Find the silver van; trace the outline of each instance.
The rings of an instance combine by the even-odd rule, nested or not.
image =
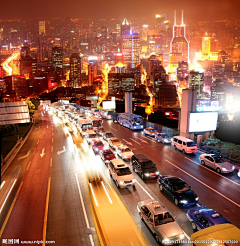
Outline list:
[[[179,136],[174,136],[172,141],[172,145],[175,149],[179,149],[180,150],[184,153],[196,153],[197,151],[197,143],[194,141],[185,137]]]

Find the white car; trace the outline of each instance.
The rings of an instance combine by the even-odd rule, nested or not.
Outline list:
[[[235,166],[234,166],[230,163],[224,160],[221,156],[214,154],[203,154],[199,156],[199,160],[203,166],[204,165],[205,165],[210,167],[214,169],[218,173],[230,173],[234,171],[235,170]]]
[[[144,131],[144,135],[148,135],[152,137],[156,137],[154,136],[158,133],[157,130],[153,129],[155,128],[150,127],[149,128],[145,128]]]
[[[155,137],[158,143],[159,142],[166,144],[171,144],[173,139],[166,134],[164,133],[157,133],[155,136]]]
[[[109,173],[118,188],[126,188],[130,186],[135,187],[135,183],[136,181],[132,172],[125,162],[123,160],[119,159],[112,159],[114,160],[110,160],[109,165],[108,163]]]
[[[130,161],[131,157],[133,156],[133,152],[132,151],[128,146],[124,145],[116,147],[116,151],[119,157],[124,160],[126,161]]]

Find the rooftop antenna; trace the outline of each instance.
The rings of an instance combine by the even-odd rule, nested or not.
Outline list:
[[[176,10],[174,10],[174,26],[176,26]]]
[[[183,18],[183,9],[182,11],[182,20],[181,25],[184,25]]]

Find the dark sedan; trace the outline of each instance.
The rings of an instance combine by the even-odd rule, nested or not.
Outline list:
[[[187,217],[191,223],[192,226],[194,230],[199,230],[215,225],[227,223],[231,223],[229,221],[212,209],[210,209],[204,206],[200,206],[202,207],[198,207],[190,209],[189,209],[187,213]]]
[[[100,153],[99,153],[101,158],[105,164],[107,164],[111,161],[109,160],[116,159],[116,157],[114,153],[111,151],[113,150],[107,149],[105,150],[100,151]]]
[[[175,205],[189,205],[187,206],[195,205],[197,204],[199,199],[198,197],[188,184],[181,179],[180,178],[166,175],[160,175],[157,181],[158,182],[160,191],[165,193],[170,196],[170,198],[174,200]]]

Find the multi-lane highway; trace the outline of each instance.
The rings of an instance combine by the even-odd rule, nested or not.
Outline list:
[[[179,208],[166,196],[160,192],[156,180],[150,180],[142,181],[138,174],[134,174],[136,181],[136,188],[118,189],[109,177],[109,171],[98,155],[94,154],[91,148],[75,129],[70,133],[72,129],[63,125],[59,118],[43,110],[35,113],[35,127],[30,136],[2,178],[4,185],[1,191],[1,198],[0,203],[1,209],[0,220],[1,228],[0,235],[1,239],[12,239],[29,241],[29,245],[35,245],[34,241],[47,240],[57,245],[158,245],[152,235],[140,218],[137,209],[137,203],[142,200],[151,199],[160,200],[173,215],[185,233],[187,239],[193,232],[191,226],[186,217],[187,208]],[[142,153],[148,156],[154,162],[161,173],[177,176],[185,180],[199,196],[200,203],[216,210],[236,226],[240,227],[238,216],[240,212],[240,180],[236,173],[228,175],[221,175],[199,164],[198,156],[202,153],[187,155],[173,149],[173,147],[157,143],[154,139],[145,136],[140,132],[134,132],[110,121],[104,120],[104,129],[110,131],[124,143],[132,149],[134,153]],[[131,242],[129,234],[134,235]],[[114,209],[112,204],[117,205]]]

